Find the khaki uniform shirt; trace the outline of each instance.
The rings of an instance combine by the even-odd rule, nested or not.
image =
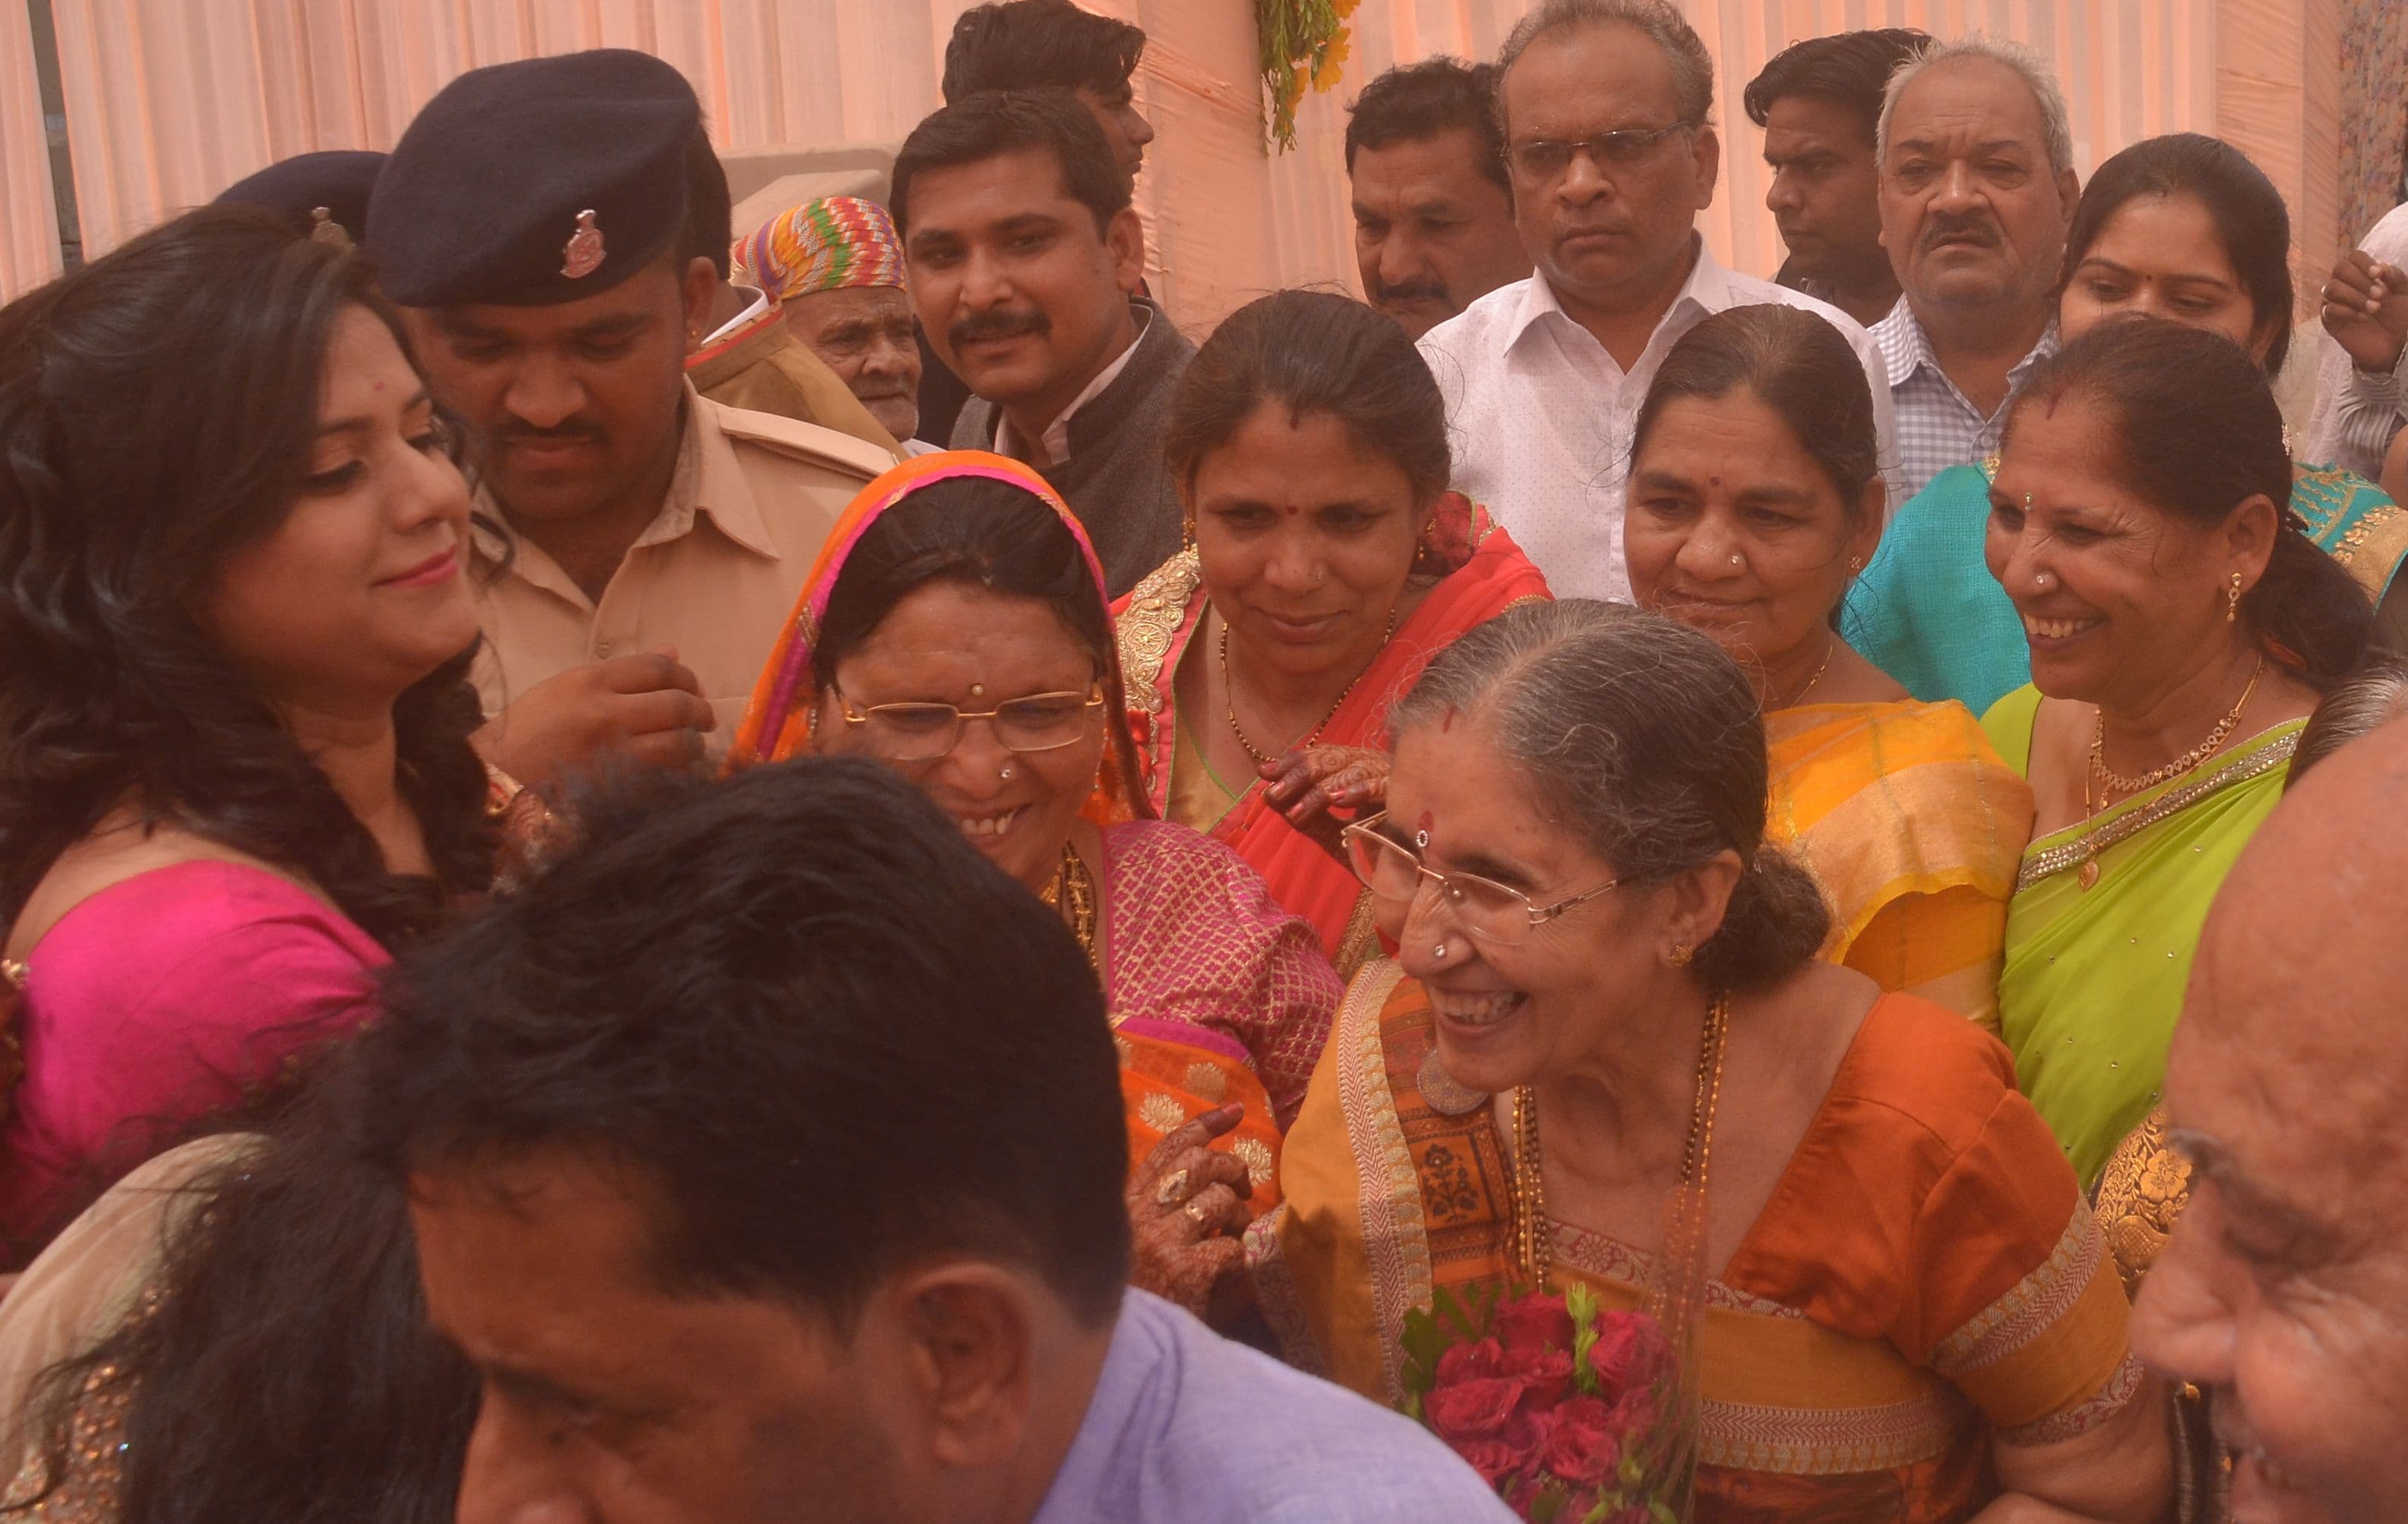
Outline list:
[[[687,377],[704,396],[729,406],[768,412],[818,424],[867,441],[892,452],[898,448],[893,437],[828,365],[794,335],[780,306],[772,303],[759,315],[686,359]]]
[[[480,620],[487,640],[473,677],[489,715],[542,681],[572,667],[670,645],[697,677],[719,723],[708,741],[711,756],[724,753],[768,654],[831,528],[863,486],[896,462],[892,453],[848,435],[786,418],[722,406],[689,389],[679,463],[661,511],[633,545],[596,603],[538,545],[509,532],[489,490],[478,491],[479,525],[472,535]]]

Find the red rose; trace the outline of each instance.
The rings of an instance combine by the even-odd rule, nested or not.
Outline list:
[[[1630,1389],[1650,1387],[1669,1369],[1672,1350],[1660,1326],[1653,1317],[1641,1312],[1608,1312],[1599,1314],[1597,1324],[1598,1337],[1587,1357],[1608,1401],[1612,1401]]]
[[[1537,1412],[1550,1409],[1572,1392],[1573,1360],[1566,1351],[1534,1349],[1517,1353],[1509,1348],[1501,1363],[1499,1375],[1521,1382],[1525,1392],[1524,1406]]]
[[[1523,1464],[1523,1456],[1507,1443],[1493,1439],[1475,1439],[1455,1446],[1456,1453],[1471,1466],[1492,1488],[1497,1488]]]
[[[1496,1339],[1507,1355],[1536,1351],[1543,1347],[1569,1352],[1574,1345],[1575,1325],[1562,1297],[1532,1292],[1499,1305],[1495,1316]]]
[[[1541,1463],[1540,1459],[1552,1429],[1551,1416],[1546,1412],[1526,1408],[1518,1409],[1499,1436],[1500,1441],[1515,1451],[1525,1470],[1534,1469]]]
[[[1441,1353],[1434,1375],[1433,1386],[1440,1387],[1458,1384],[1464,1381],[1494,1378],[1500,1374],[1502,1349],[1495,1337],[1475,1342],[1453,1345]]]
[[[1614,1428],[1626,1448],[1644,1446],[1658,1426],[1661,1413],[1656,1390],[1652,1387],[1636,1387],[1625,1392],[1612,1407]]]
[[[1597,1488],[1612,1477],[1621,1459],[1613,1409],[1596,1397],[1577,1396],[1563,1403],[1552,1412],[1550,1432],[1540,1461],[1547,1471],[1579,1489]]]
[[[1523,1394],[1522,1383],[1509,1378],[1472,1379],[1433,1389],[1423,1398],[1423,1411],[1430,1429],[1459,1450],[1468,1441],[1497,1437],[1512,1417]]]

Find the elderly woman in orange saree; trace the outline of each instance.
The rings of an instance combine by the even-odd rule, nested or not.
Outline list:
[[[869,484],[838,522],[759,680],[730,752],[734,767],[814,751],[872,754],[911,776],[990,861],[1055,905],[1088,952],[1105,990],[1120,1051],[1132,1151],[1149,1204],[1182,1210],[1189,1228],[1226,1237],[1245,1223],[1244,1191],[1258,1209],[1276,1200],[1275,1153],[1323,1043],[1341,987],[1306,924],[1274,904],[1257,876],[1224,846],[1153,816],[1136,775],[1101,570],[1075,516],[1026,465],[975,451],[916,457]],[[1162,1139],[1202,1119],[1213,1144],[1149,1161]]]
[[[1683,336],[1665,360],[1636,420],[1626,509],[1626,549],[1636,602],[1700,630],[1738,660],[1758,690],[1770,759],[1770,839],[1804,865],[1824,891],[1834,923],[1823,956],[1865,973],[1885,989],[1919,993],[1999,1031],[1998,991],[2008,903],[2034,815],[2030,789],[1993,750],[1975,718],[1958,703],[1920,703],[1842,640],[1832,617],[1881,534],[1884,504],[1870,401],[1854,354],[1828,324],[1791,308],[1754,305],[1713,315]]]
[[[1736,665],[1696,631],[1617,605],[1570,601],[1509,612],[1442,653],[1392,718],[1397,750],[1384,815],[1348,827],[1348,846],[1399,954],[1356,976],[1283,1157],[1283,1206],[1248,1235],[1255,1287],[1291,1358],[1375,1399],[1397,1401],[1419,1360],[1412,1314],[1526,1288],[1585,1292],[1609,1310],[1654,1315],[1676,1356],[1685,1449],[1637,1449],[1648,1486],[1677,1496],[1694,1466],[1694,1524],[1951,1524],[2038,1517],[2152,1524],[2171,1495],[2163,1392],[2130,1355],[2124,1294],[2063,1153],[2014,1084],[2006,1048],[1954,1012],[1814,958],[1829,919],[1816,889],[1766,836],[1766,761],[1755,694]],[[1477,1464],[1525,1441],[1452,1433],[1432,1407],[1430,1423]]]
[[[1329,808],[1377,807],[1386,710],[1432,656],[1467,630],[1519,602],[1548,597],[1544,577],[1485,511],[1446,489],[1451,470],[1442,398],[1420,354],[1390,319],[1334,293],[1288,291],[1254,302],[1225,320],[1190,363],[1172,411],[1166,451],[1187,509],[1191,545],[1139,584],[1118,608],[1121,652],[1145,787],[1156,810],[1229,845],[1263,876],[1277,902],[1311,922],[1342,974],[1379,950],[1362,891],[1338,857]]]

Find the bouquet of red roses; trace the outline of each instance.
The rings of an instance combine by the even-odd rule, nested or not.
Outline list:
[[[1680,1431],[1676,1349],[1661,1320],[1646,1311],[1604,1311],[1585,1289],[1574,1284],[1564,1295],[1476,1289],[1464,1299],[1440,1289],[1430,1310],[1408,1313],[1403,1329],[1405,1410],[1462,1455],[1521,1517],[1537,1524],[1679,1524]]]

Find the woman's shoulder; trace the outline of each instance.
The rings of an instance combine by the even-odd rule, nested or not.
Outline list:
[[[2021,774],[2028,776],[2033,737],[2042,696],[2035,685],[2028,683],[1999,699],[1984,713],[1979,724],[1994,748],[2007,765]]]
[[[1284,917],[1270,902],[1267,884],[1256,870],[1228,846],[1188,826],[1165,819],[1125,821],[1100,829],[1113,893],[1159,903],[1175,912],[1219,901],[1250,910],[1261,909]]]
[[[1162,691],[1168,688],[1165,668],[1183,629],[1190,623],[1203,594],[1199,559],[1191,546],[1174,554],[1111,605],[1127,702],[1134,710],[1158,711],[1162,705]]]
[[[195,856],[154,866],[100,884],[52,919],[23,959],[46,1003],[73,990],[105,1000],[128,990],[130,982],[150,986],[170,972],[191,973],[206,966],[255,971],[282,953],[361,967],[384,961],[376,942],[329,903],[290,878],[263,865],[233,859]]]
[[[1919,996],[1891,991],[1874,1003],[1833,1081],[1826,1112],[1845,1113],[1853,1142],[1895,1155],[1899,1162],[1915,1156],[1927,1161],[1919,1175],[1945,1170],[1957,1156],[1979,1145],[2003,1101],[2017,1093],[2013,1057],[2003,1045],[1962,1014]]]

